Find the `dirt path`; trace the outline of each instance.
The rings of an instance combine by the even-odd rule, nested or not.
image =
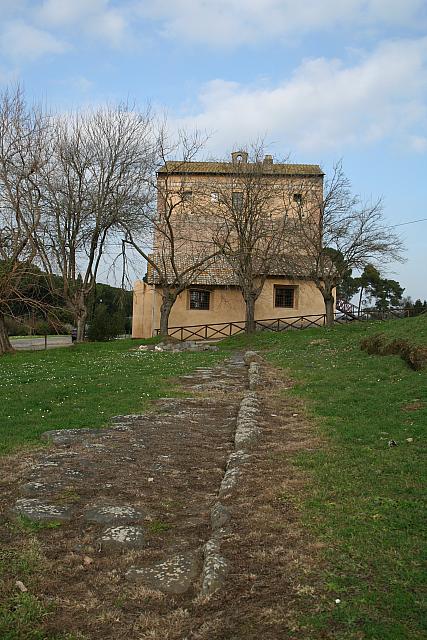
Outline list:
[[[298,617],[311,586],[303,583],[316,555],[299,525],[297,503],[305,480],[291,462],[296,451],[316,445],[299,403],[285,394],[289,383],[263,362],[248,392],[248,369],[239,353],[214,369],[199,369],[179,381],[192,396],[159,400],[154,412],[141,416],[117,416],[109,429],[50,432],[48,449],[3,460],[1,508],[3,512],[0,542],[19,552],[31,545],[37,549],[38,567],[26,579],[30,591],[51,611],[42,625],[47,639],[57,633],[74,633],[73,638],[183,640],[302,638]],[[17,570],[8,572],[3,594],[16,590],[15,581],[23,578]],[[243,440],[237,443],[236,418]],[[37,531],[28,526],[28,520],[36,523]],[[253,423],[255,437],[247,436]],[[209,582],[209,570],[217,581]]]

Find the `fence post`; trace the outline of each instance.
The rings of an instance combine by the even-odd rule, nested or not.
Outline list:
[[[45,334],[44,337],[44,349],[47,350],[47,334]]]

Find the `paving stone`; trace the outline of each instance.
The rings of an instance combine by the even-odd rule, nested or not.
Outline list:
[[[68,505],[60,505],[46,502],[36,498],[21,498],[16,501],[15,506],[12,511],[15,514],[24,516],[34,521],[49,521],[56,520],[65,521],[70,520],[76,510]]]
[[[127,548],[137,549],[145,546],[145,536],[143,528],[139,526],[119,525],[119,526],[106,529],[100,539],[101,544],[104,549]]]
[[[128,524],[142,519],[144,515],[141,511],[129,505],[122,505],[100,504],[100,503],[87,508],[83,515],[84,521],[102,524]]]
[[[221,483],[220,490],[220,494],[223,494],[231,490],[236,484],[237,480],[241,473],[238,467],[228,468],[226,472]]]
[[[134,429],[130,423],[122,422],[124,423],[119,423],[112,426],[111,428],[118,432],[129,432],[134,430]]]
[[[224,557],[220,555],[220,545],[219,540],[211,539],[205,544],[205,556],[202,577],[202,595],[210,595],[219,589],[224,583],[228,566]]]
[[[131,423],[135,421],[136,420],[140,420],[147,419],[147,416],[143,414],[130,414],[126,415],[118,415],[111,418],[111,421],[115,423]]]
[[[68,458],[72,458],[76,456],[81,455],[77,452],[68,449],[64,451],[56,451],[53,453],[49,454],[44,457],[45,460],[50,460],[60,462],[62,462]]]
[[[89,442],[84,444],[84,448],[96,451],[103,452],[107,449],[106,445],[105,445],[101,443],[95,443]]]
[[[74,469],[66,468],[61,468],[60,471],[61,478],[67,482],[75,480],[83,479],[85,476],[82,471]],[[34,480],[44,480],[44,477],[38,478],[33,475],[32,478]]]
[[[259,363],[262,359],[260,355],[257,352],[253,351],[248,351],[244,354],[243,359],[244,363],[248,366],[252,363],[254,362]]]
[[[47,441],[60,445],[65,445],[82,441],[83,440],[88,437],[94,437],[98,435],[100,430],[98,429],[83,428],[81,429],[73,429],[53,430],[45,432],[41,435],[41,439]]]
[[[166,560],[147,567],[139,568],[133,567],[126,573],[126,577],[129,581],[140,582],[151,588],[170,594],[182,594],[189,590],[194,580],[198,577],[200,570],[200,552],[188,552],[186,553],[178,554]]]
[[[220,529],[226,525],[229,521],[231,517],[230,509],[218,502],[212,507],[211,512],[211,527],[213,531]]]
[[[42,461],[35,465],[34,464],[31,468],[31,472],[32,471],[44,470],[51,467],[58,467],[60,463],[58,462],[60,461],[44,460],[40,460]]]
[[[51,493],[55,493],[59,491],[63,488],[63,484],[60,482],[48,483],[41,481],[31,481],[21,486],[21,493],[27,496],[42,496]]]
[[[228,459],[227,465],[227,469],[229,469],[246,463],[250,460],[251,456],[243,450],[239,450],[231,453]]]
[[[235,434],[235,444],[236,448],[243,448],[248,447],[254,443],[257,439],[261,432],[257,425],[256,421],[252,422],[246,421],[248,422],[239,422],[238,427]]]

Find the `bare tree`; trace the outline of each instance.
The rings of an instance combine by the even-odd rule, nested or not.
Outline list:
[[[48,120],[38,108],[27,108],[22,91],[19,87],[14,90],[6,91],[0,95],[0,354],[13,350],[8,337],[5,322],[6,316],[13,314],[14,306],[21,304],[43,307],[42,301],[33,300],[25,293],[29,278],[34,278],[37,270],[33,267],[37,253],[33,239],[40,229],[41,201],[41,194],[39,186],[39,173],[47,158],[45,141]]]
[[[88,311],[88,301],[94,289],[100,264],[109,242],[115,235],[122,219],[129,216],[129,212],[141,205],[141,195],[151,149],[151,116],[148,111],[141,115],[125,106],[106,107],[56,120],[51,133],[51,161],[44,169],[42,180],[43,204],[43,235],[39,234],[37,246],[43,267],[50,276],[53,287],[55,274],[61,275],[63,286],[62,294],[68,308],[73,314],[77,328],[77,341],[83,341]]]
[[[169,316],[177,297],[193,283],[202,272],[206,270],[218,254],[218,250],[212,240],[212,235],[207,223],[206,210],[203,200],[205,191],[189,177],[189,164],[204,145],[205,139],[197,132],[192,136],[180,131],[176,141],[169,141],[165,124],[159,126],[156,137],[154,161],[150,180],[146,184],[146,193],[145,204],[135,216],[122,225],[125,233],[123,242],[125,246],[130,246],[147,261],[149,280],[160,289],[162,298],[160,309],[160,334],[164,336],[168,335]],[[179,156],[179,160],[170,161],[169,158]]]
[[[243,297],[246,309],[246,332],[250,333],[255,331],[255,303],[261,293],[267,277],[273,274],[286,274],[290,272],[287,240],[288,219],[292,212],[292,202],[289,182],[284,176],[286,172],[286,163],[274,164],[271,156],[264,156],[263,146],[255,143],[249,151],[237,152],[233,154],[233,161],[227,168],[227,178],[223,182],[215,181],[215,188],[218,202],[213,215],[216,220],[216,227],[213,238],[219,252],[234,274]]]
[[[387,226],[383,218],[383,211],[381,199],[371,202],[363,202],[360,197],[352,194],[350,182],[344,173],[341,162],[334,167],[331,177],[326,181],[323,195],[301,187],[302,201],[310,202],[309,212],[301,206],[295,222],[294,232],[291,236],[293,248],[294,269],[309,273],[324,298],[327,325],[334,323],[334,291],[350,269],[362,270],[369,264],[385,264],[391,261],[402,261],[403,245],[398,235]]]

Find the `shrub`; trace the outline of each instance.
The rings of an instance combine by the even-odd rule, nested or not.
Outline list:
[[[407,340],[403,339],[394,339],[389,342],[384,334],[376,334],[361,341],[360,345],[362,350],[364,350],[371,355],[400,355],[403,360],[414,370],[419,371],[427,366],[427,347],[416,345],[411,343]]]
[[[12,317],[6,316],[5,320],[7,331],[9,336],[19,336],[28,335],[30,331],[29,325],[23,323]]]
[[[35,323],[34,328],[34,333],[37,335],[48,335],[51,331],[51,327],[49,323],[47,321],[43,320],[39,320]]]
[[[106,341],[124,332],[124,317],[119,313],[110,314],[105,304],[98,304],[95,309],[92,321],[91,321],[88,332],[88,338],[92,341]]]

